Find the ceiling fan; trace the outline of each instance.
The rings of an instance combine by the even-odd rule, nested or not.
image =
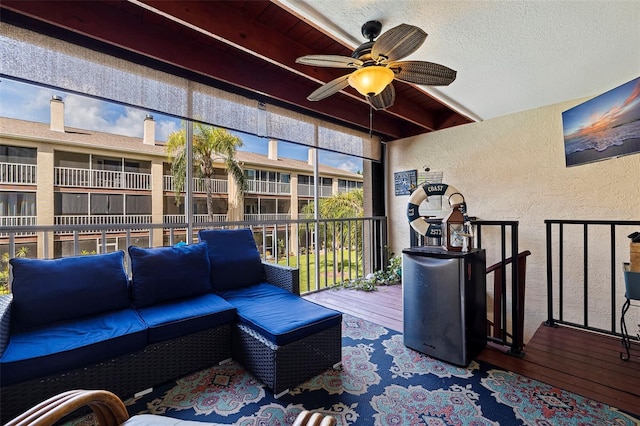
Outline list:
[[[350,85],[365,97],[372,107],[378,110],[387,108],[393,105],[395,98],[395,89],[391,83],[394,79],[415,84],[437,86],[448,85],[456,79],[456,71],[439,64],[422,61],[398,61],[417,50],[427,38],[427,33],[413,25],[401,24],[380,35],[382,24],[377,21],[368,21],[362,27],[362,35],[369,40],[356,48],[351,57],[336,55],[309,55],[296,58],[297,63],[314,66],[356,69],[351,73],[337,78],[321,86],[306,98],[311,101],[319,101],[345,88]]]

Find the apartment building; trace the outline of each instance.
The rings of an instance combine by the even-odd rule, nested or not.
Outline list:
[[[184,203],[176,203],[176,194],[165,145],[155,140],[155,121],[149,114],[144,121],[144,137],[138,138],[64,127],[64,101],[57,96],[50,100],[51,119],[49,124],[0,117],[0,226],[56,225],[52,238],[39,238],[36,234],[21,233],[15,243],[40,256],[46,252],[56,257],[73,254],[75,239],[79,238],[82,252],[123,249],[129,244],[157,246],[169,243],[174,238],[161,228],[149,230],[148,224],[173,224],[186,222]],[[233,221],[263,222],[300,219],[303,208],[314,199],[314,151],[310,150],[307,162],[278,156],[278,141],[269,140],[268,155],[239,151],[236,157],[242,165],[248,184],[241,208],[233,208],[228,201],[236,198],[236,188],[223,165],[217,165],[212,183],[213,191],[213,216],[208,215],[204,180],[195,178],[193,182],[193,217],[195,223]],[[320,164],[318,168],[318,196],[322,197],[362,187],[363,175]],[[132,228],[129,233],[93,233],[88,226],[111,224],[140,225],[140,229]],[[8,242],[6,236],[0,235],[0,250],[6,251]],[[79,237],[73,234],[71,227],[83,227]]]

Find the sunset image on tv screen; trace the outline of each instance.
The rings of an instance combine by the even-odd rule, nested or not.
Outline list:
[[[566,167],[632,154],[640,153],[640,77],[637,78],[562,113]]]

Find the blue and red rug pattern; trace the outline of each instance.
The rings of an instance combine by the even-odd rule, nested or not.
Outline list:
[[[304,409],[335,415],[339,425],[467,425],[471,426],[500,425],[616,425],[637,425],[639,420],[614,408],[511,372],[497,369],[490,365],[474,361],[466,368],[453,366],[412,350],[403,345],[402,335],[361,319],[344,315],[343,324],[343,370],[331,370],[315,377],[278,399],[256,379],[240,365],[234,362],[204,370],[157,388],[150,394],[126,402],[130,413],[150,413],[185,419],[223,424],[275,426],[292,424],[298,413]]]

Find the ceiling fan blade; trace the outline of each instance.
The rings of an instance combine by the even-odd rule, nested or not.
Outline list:
[[[423,61],[403,61],[399,62],[393,62],[387,65],[395,74],[395,78],[399,80],[411,83],[423,85],[438,86],[446,86],[453,82],[456,78],[457,72],[445,66],[439,64]]]
[[[372,48],[371,54],[374,59],[379,61],[380,57],[386,58],[386,61],[391,62],[404,58],[414,52],[423,44],[427,37],[427,33],[418,27],[406,24],[401,24],[382,34],[375,42]]]
[[[324,67],[347,68],[358,68],[362,66],[363,62],[357,59],[351,57],[336,55],[306,55],[308,56],[303,56],[296,59],[296,63],[307,65]]]
[[[323,85],[310,94],[307,98],[310,101],[318,101],[323,99],[343,89],[349,85],[348,80],[349,74],[339,77]]]
[[[389,83],[381,93],[375,96],[367,96],[368,101],[374,109],[378,110],[385,109],[393,105],[395,100],[395,89],[392,83]]]

